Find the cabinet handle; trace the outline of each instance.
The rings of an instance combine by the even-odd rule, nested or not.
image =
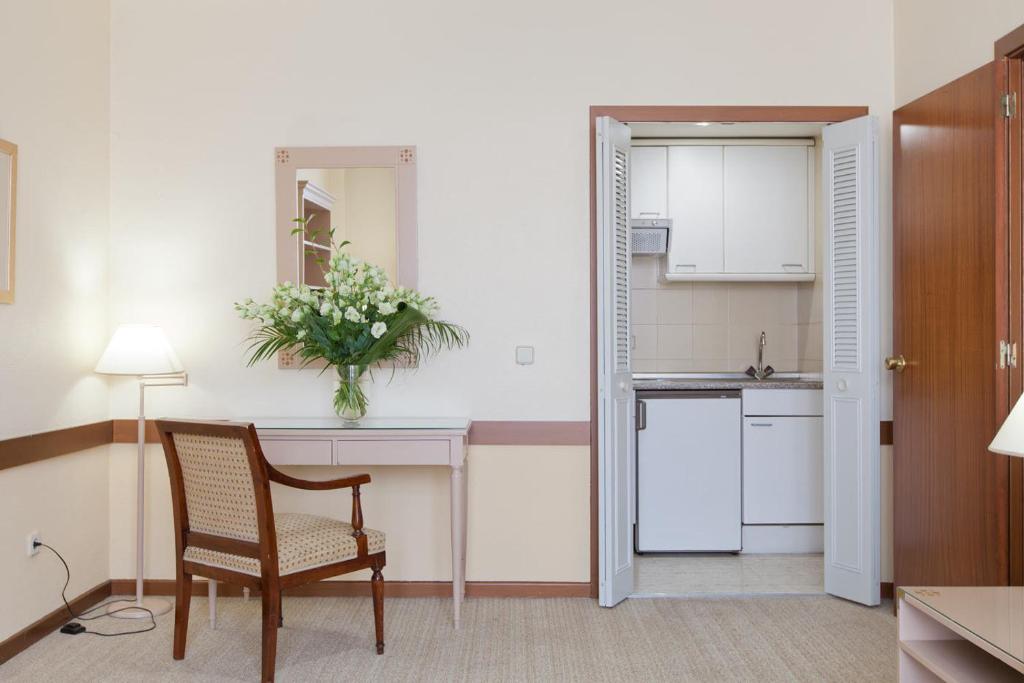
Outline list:
[[[804,264],[800,263],[784,263],[780,265],[782,266],[780,267],[786,268],[790,267],[797,268],[804,268]]]
[[[749,426],[754,427],[772,427],[774,423],[755,423],[751,422],[753,423],[749,423]]]
[[[638,420],[637,431],[640,431],[646,429],[646,405],[645,401],[641,400],[637,400],[638,416]]]
[[[652,216],[659,217],[661,216],[660,212],[642,211],[643,212],[639,212],[639,216]]]

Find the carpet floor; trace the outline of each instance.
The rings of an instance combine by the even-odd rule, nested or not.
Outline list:
[[[758,681],[896,681],[896,623],[889,604],[870,609],[827,596],[731,596],[727,598],[631,599],[613,609],[603,609],[589,599],[470,599],[464,605],[463,628],[452,631],[450,601],[439,599],[390,599],[385,602],[385,655],[374,654],[371,601],[367,598],[285,598],[283,607],[285,626],[278,635],[277,681],[331,681],[354,680],[395,681]],[[114,638],[54,633],[0,667],[0,681],[258,681],[260,601],[221,597],[217,630],[209,629],[206,598],[193,599],[186,659],[171,660],[172,616],[159,617],[157,630],[144,634]],[[112,631],[136,626],[135,622],[102,619],[89,625],[97,630]]]

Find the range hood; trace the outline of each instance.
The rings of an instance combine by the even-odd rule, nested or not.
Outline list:
[[[633,255],[658,255],[667,253],[672,223],[672,219],[662,218],[653,219],[631,219],[631,251]]]

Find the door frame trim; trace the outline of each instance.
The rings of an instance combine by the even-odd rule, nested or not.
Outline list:
[[[1024,278],[1024,266],[1020,231],[1015,235],[1009,226],[1024,223],[1024,210],[1021,192],[1010,193],[1011,184],[1024,181],[1024,157],[1020,150],[1024,137],[1024,129],[1020,109],[1024,92],[1017,92],[1017,113],[1011,118],[1004,117],[1000,107],[996,110],[995,131],[995,236],[996,246],[995,291],[996,337],[1021,346],[1023,294],[1022,287],[1011,288],[1010,282]],[[1009,585],[1024,585],[1024,460],[1009,458],[1009,502],[1008,527]],[[1019,82],[1024,74],[1024,24],[997,40],[994,45],[995,92],[1000,95],[1011,91],[1011,78]],[[1005,372],[996,369],[997,410],[997,424],[1001,424],[1024,388],[1024,369],[1017,367]],[[1011,144],[1016,146],[1017,154],[1010,152]]]
[[[590,231],[590,404],[591,453],[590,480],[590,575],[591,597],[597,600],[599,587],[599,535],[598,444],[600,435],[598,430],[597,277],[597,216],[596,193],[596,122],[599,117],[608,116],[624,123],[653,122],[698,122],[805,123],[836,123],[867,115],[870,110],[865,106],[674,106],[652,105],[592,105],[589,110],[589,183]]]

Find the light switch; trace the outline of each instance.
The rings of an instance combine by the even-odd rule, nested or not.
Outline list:
[[[516,363],[520,365],[530,365],[534,363],[534,347],[530,346],[517,346],[515,350],[516,354]]]

